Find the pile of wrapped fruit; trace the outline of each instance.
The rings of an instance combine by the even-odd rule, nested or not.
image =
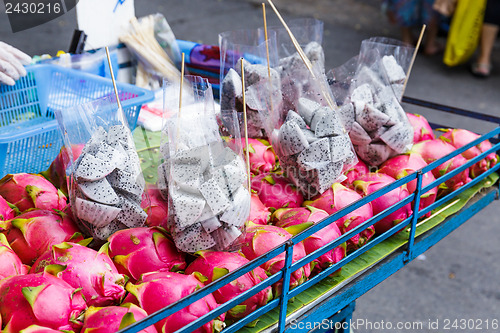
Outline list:
[[[362,67],[358,73],[365,78],[352,85],[351,94],[335,110],[300,94],[287,101],[281,124],[272,129],[275,136],[267,140],[260,138],[225,137],[218,133],[218,119],[174,124],[178,140],[172,150],[165,146],[157,184],[144,183],[134,146],[125,130],[96,130],[87,143],[62,150],[48,170],[40,174],[8,174],[0,180],[0,330],[4,332],[114,332],[148,316],[242,266],[286,241],[299,232],[366,196],[477,139],[479,135],[463,129],[445,129],[437,139],[425,117],[403,112],[395,92],[405,76],[391,57],[382,59],[378,66]],[[285,266],[285,255],[273,258],[214,292],[147,328],[143,332],[174,332],[259,283]],[[294,246],[293,261],[299,260],[413,193],[417,182],[412,181],[347,214]],[[407,204],[291,274],[290,288],[294,288],[364,245],[375,235],[383,233],[412,214],[411,204]],[[278,281],[201,327],[197,332],[219,331],[280,295],[282,282]],[[438,198],[460,187],[498,163],[498,155],[492,154],[421,196],[420,209],[429,206]],[[490,142],[485,141],[424,174],[423,187],[491,148]],[[267,74],[267,69],[248,65],[255,75],[244,75],[255,83]],[[385,67],[390,83],[381,83],[377,70]],[[239,146],[248,154],[249,175],[241,153],[231,148]],[[311,172],[309,178],[294,174],[293,166]],[[240,107],[240,93],[233,85],[234,107]],[[66,177],[68,165],[73,166],[71,177]],[[286,81],[282,70],[275,75]],[[194,124],[207,125],[199,131]],[[309,83],[296,81],[304,88]]]

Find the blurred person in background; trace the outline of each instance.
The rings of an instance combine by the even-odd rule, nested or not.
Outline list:
[[[3,84],[13,86],[17,80],[27,74],[26,70],[23,66],[30,64],[32,60],[30,56],[6,43],[0,41],[0,84]]]
[[[439,22],[440,14],[433,9],[434,0],[385,0],[385,8],[390,22],[399,26],[401,30],[401,41],[415,46],[417,40],[414,35],[413,29],[418,28],[419,32],[423,24],[426,24],[425,39],[423,46],[423,53],[426,55],[436,55],[444,49],[437,42],[437,37],[439,29]]]
[[[484,19],[481,34],[479,46],[479,53],[477,59],[472,65],[472,74],[478,77],[485,78],[490,75],[492,67],[491,60],[491,56],[495,41],[498,34],[500,23],[500,0],[487,0]]]

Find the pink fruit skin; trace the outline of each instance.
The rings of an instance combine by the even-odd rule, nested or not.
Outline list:
[[[46,252],[40,256],[30,269],[30,273],[36,273],[43,272],[46,267],[52,271],[54,270],[57,277],[75,288],[82,288],[82,292],[89,305],[96,306],[102,306],[118,304],[125,294],[125,279],[123,275],[119,274],[113,262],[102,249],[99,252],[79,244],[64,242],[53,246],[51,250]],[[61,265],[59,266],[48,266],[50,265]]]
[[[17,332],[32,325],[37,325],[58,330],[72,330],[79,332],[82,324],[76,321],[76,320],[87,306],[81,292],[64,281],[45,272],[38,274],[30,274],[13,276],[0,281],[0,314],[3,320],[4,329],[3,333]]]
[[[126,303],[119,306],[97,307],[90,306],[86,311],[83,325],[81,333],[106,333],[119,331],[122,320],[126,321],[128,323],[120,328],[128,326],[133,323],[147,317],[147,313],[136,305],[130,303]],[[144,333],[158,333],[154,326],[150,326],[140,332]],[[129,314],[133,317],[129,321],[123,316]]]
[[[0,194],[3,198],[17,207],[22,212],[23,212],[30,208],[49,209],[53,209],[62,210],[67,204],[65,195],[54,187],[49,181],[40,175],[24,173],[20,173],[16,174],[8,174],[0,180]]]
[[[144,274],[137,284],[127,283],[126,288],[131,294],[135,296],[140,307],[146,311],[149,315],[193,293],[204,285],[192,275],[188,275],[172,272],[153,272]],[[218,305],[211,293],[203,298],[191,304],[177,312],[155,324],[157,331],[168,333],[174,332],[203,315],[215,309]],[[213,333],[214,326],[218,326],[219,321],[211,321],[192,332],[199,333]],[[221,316],[220,320],[224,320],[224,316]]]
[[[353,185],[356,191],[364,196],[368,195],[386,186],[395,181],[394,178],[382,173],[368,173],[354,182]],[[409,195],[406,185],[395,189],[387,193],[382,196],[371,201],[373,212],[373,216],[379,213],[402,200]],[[378,233],[382,233],[388,230],[410,216],[412,214],[411,203],[407,204],[374,224],[375,230]]]
[[[404,155],[399,155],[392,158],[382,164],[378,172],[386,174],[396,179],[402,178],[427,166],[427,164],[419,154],[411,153]],[[421,195],[419,209],[422,209],[434,203],[439,189],[436,187]],[[423,175],[422,180],[422,187],[426,186],[436,179],[430,171]],[[407,183],[407,188],[410,194],[415,192],[417,185],[417,180],[416,179]],[[425,215],[427,217],[431,215],[431,211]]]
[[[426,140],[431,140],[435,139],[433,131],[426,118],[418,114],[406,113],[409,121],[412,126],[414,131],[413,142],[415,143]]]
[[[157,227],[150,228],[142,227],[140,228],[125,229],[116,232],[108,238],[109,245],[108,250],[109,255],[113,260],[119,272],[130,277],[132,282],[138,280],[142,274],[162,270],[171,271],[184,270],[186,266],[185,258],[185,254],[178,251],[173,242],[167,235],[164,229]]]
[[[198,272],[207,278],[206,284],[210,283],[227,273],[231,272],[248,263],[250,261],[237,253],[209,251],[202,251],[195,253],[199,256],[190,264],[186,270],[186,274],[191,274]],[[266,272],[260,267],[257,267],[250,272],[245,274],[234,281],[225,285],[213,293],[215,299],[220,305],[239,295],[267,278]],[[245,308],[241,310],[236,307],[228,311],[227,317],[231,319],[237,319],[245,317],[254,311],[259,307],[266,305],[269,300],[272,299],[272,292],[271,287],[268,287],[239,304]]]
[[[68,196],[68,181],[66,175],[66,169],[70,161],[70,157],[66,148],[62,147],[59,153],[46,171],[40,173],[54,185],[54,186],[62,191],[64,195]],[[76,144],[71,147],[72,150],[73,160],[74,161],[79,157],[84,147],[84,144]]]
[[[15,211],[10,207],[8,202],[1,196],[0,197],[0,221],[3,221],[11,219],[15,217]]]
[[[168,204],[162,197],[156,185],[148,184],[147,185],[146,189],[148,196],[143,196],[144,198],[141,203],[141,208],[143,208],[148,215],[145,224],[150,227],[159,226],[168,229],[167,217],[168,219]],[[149,202],[145,199],[149,197]]]
[[[35,209],[26,212],[9,221],[11,226],[4,233],[12,248],[16,253],[24,264],[31,266],[36,259],[50,248],[51,246],[65,241],[78,242],[84,239],[73,221],[71,214],[65,213],[71,211],[68,205],[64,212],[58,212],[51,210],[45,210]]]
[[[5,236],[0,233],[0,280],[1,280],[7,277],[15,275],[26,274],[28,269],[21,261],[9,245]]]
[[[481,136],[465,129],[447,129],[439,138],[455,147],[456,149],[460,148],[477,139]],[[483,173],[497,164],[500,158],[495,153],[491,153],[471,167],[470,174],[473,179]],[[479,144],[463,152],[461,155],[468,160],[469,160],[492,148],[491,141],[485,140]]]
[[[273,220],[276,220],[275,225],[282,228],[286,228],[308,222],[317,223],[330,215],[326,211],[310,206],[305,207],[293,208],[284,208],[276,210],[273,214]],[[331,223],[309,237],[303,240],[304,247],[307,255],[321,247],[333,241],[342,235],[336,223]],[[317,274],[326,268],[340,261],[346,254],[346,250],[345,243],[316,258],[313,262],[313,273]]]
[[[251,186],[252,190],[258,195],[260,200],[266,207],[278,209],[287,207],[289,208],[301,206],[304,200],[303,196],[297,188],[284,176],[273,173],[265,173],[257,176],[252,179]]]
[[[350,184],[360,176],[365,174],[369,172],[369,168],[368,167],[362,160],[358,158],[358,163],[357,163],[351,168],[344,173],[344,175],[348,178],[341,183],[346,186]]]
[[[37,325],[32,325],[20,331],[20,333],[60,333],[61,331],[55,329],[44,327]]]
[[[363,197],[355,191],[336,182],[333,186],[322,194],[316,197],[311,201],[306,201],[305,204],[324,210],[329,214],[332,214],[361,199]],[[373,212],[371,203],[369,203],[340,218],[336,222],[337,225],[342,234],[343,234],[353,229],[373,216]],[[372,225],[365,230],[349,239],[346,244],[348,253],[366,244],[371,237],[375,234],[375,230]]]
[[[248,138],[248,142],[250,147],[249,153],[250,169],[251,173],[256,175],[273,171],[276,167],[276,156],[270,144],[264,140],[260,140],[251,138]],[[241,146],[244,150],[245,155],[246,153],[246,149],[245,138],[241,138]],[[234,149],[237,145],[236,141],[232,140],[229,144],[230,147]]]
[[[250,223],[247,227],[245,238],[242,242],[241,247],[241,251],[248,260],[252,260],[280,245],[292,237],[292,234],[282,228],[270,225],[257,225]],[[285,253],[282,253],[259,266],[264,269],[269,276],[275,274],[284,267],[285,261]],[[294,288],[307,280],[311,272],[309,263],[298,269],[291,274],[290,284],[290,288]],[[306,255],[304,244],[301,242],[293,246],[293,254],[292,263],[298,260]],[[274,296],[277,296],[281,293],[282,279],[273,285]]]
[[[420,154],[425,162],[429,164],[455,151],[455,147],[445,141],[438,139],[428,140],[419,142],[412,147],[411,152]],[[445,174],[461,166],[468,161],[462,155],[458,155],[453,158],[445,162],[432,170],[432,173],[436,179]],[[462,186],[471,181],[469,177],[469,168],[466,169],[439,186],[439,188],[445,192],[452,191]]]
[[[256,224],[265,225],[268,223],[271,215],[271,213],[267,207],[262,203],[258,196],[254,193],[252,193],[251,196],[251,205],[250,214],[248,220]]]

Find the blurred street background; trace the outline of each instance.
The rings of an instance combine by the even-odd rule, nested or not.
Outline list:
[[[496,201],[429,250],[421,258],[414,261],[367,293],[357,301],[354,319],[362,319],[373,322],[381,320],[395,322],[420,321],[424,322],[449,319],[500,320],[500,291],[498,281],[500,274],[500,263],[497,258],[500,251],[500,205]],[[381,7],[382,0],[274,0],[285,20],[302,17],[314,17],[324,22],[324,46],[327,71],[341,65],[352,57],[358,54],[361,41],[371,37],[382,36],[400,39],[399,28],[390,24]],[[488,79],[477,79],[469,73],[469,64],[448,68],[442,61],[442,53],[432,56],[418,55],[404,96],[406,96],[492,115],[500,116],[500,49],[498,39],[493,52],[493,71]],[[207,44],[218,44],[218,33],[231,30],[257,28],[262,26],[261,0],[135,0],[136,17],[160,12],[165,16],[177,38]],[[2,2],[0,6],[0,40],[10,44],[31,55],[48,53],[54,55],[60,50],[67,51],[76,25],[75,9],[63,16],[46,24],[15,34],[11,32]],[[449,127],[462,127],[482,134],[494,128],[481,122],[426,109],[405,106],[405,111],[423,114],[431,121]],[[279,22],[268,5],[267,16],[268,24],[278,26]],[[439,43],[445,44],[446,36],[444,32],[439,37]],[[360,329],[356,332],[380,332],[375,330]],[[483,328],[482,332],[498,332],[496,330]],[[423,332],[437,332],[424,326]]]

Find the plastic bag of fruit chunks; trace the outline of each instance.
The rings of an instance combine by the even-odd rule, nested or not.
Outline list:
[[[244,231],[244,224],[250,212],[250,196],[246,165],[241,155],[241,148],[234,150],[228,147],[225,140],[235,139],[229,133],[238,133],[238,122],[236,112],[221,113],[219,117],[215,114],[211,86],[206,80],[199,77],[191,77],[193,103],[188,102],[183,98],[182,107],[179,113],[167,121],[164,131],[168,138],[168,144],[162,143],[163,162],[160,167],[158,177],[163,179],[168,185],[169,209],[169,227],[178,250],[189,253],[208,249],[223,250],[231,249]],[[236,128],[221,130],[221,116],[226,116],[224,124],[233,124]]]
[[[391,55],[381,55],[378,49],[369,49],[364,47],[358,58],[358,65],[350,86],[350,91],[341,108],[342,114],[346,115],[344,122],[349,130],[349,135],[359,157],[369,165],[377,166],[393,156],[404,153],[411,148],[413,141],[413,131],[399,100],[406,75],[403,69],[397,62],[395,57]]]
[[[141,206],[141,202],[147,206],[148,197],[144,192],[145,183],[132,135],[122,110],[117,107],[115,96],[104,98],[91,102],[55,112],[58,123],[63,136],[65,147],[73,161],[71,146],[76,145],[84,145],[81,154],[68,168],[69,176],[69,194],[72,211],[82,231],[93,237],[96,243],[104,242],[111,234],[118,230],[143,226],[148,215]]]
[[[259,82],[262,77],[267,77],[268,73],[265,35],[262,29],[254,30],[241,30],[229,31],[219,34],[219,43],[221,55],[220,76],[220,102],[221,110],[226,111],[237,110],[241,115],[243,111],[242,96],[241,63],[240,59],[245,59],[245,63],[252,64],[252,72],[248,72],[245,68],[246,74],[245,88],[247,96],[255,91],[251,86]],[[248,129],[249,136],[253,138],[260,138],[265,137],[264,127],[258,112],[253,105],[247,105]],[[268,60],[274,67],[277,63],[276,40],[276,35],[273,31],[268,34],[267,46],[272,52],[273,57]]]

